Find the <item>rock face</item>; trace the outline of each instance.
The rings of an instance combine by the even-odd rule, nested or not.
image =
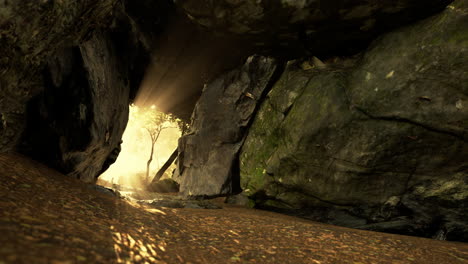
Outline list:
[[[182,7],[192,20],[205,27],[215,31],[240,35],[250,38],[265,52],[265,48],[280,50],[287,50],[288,55],[299,54],[305,50],[312,51],[314,55],[333,55],[351,53],[363,48],[378,34],[427,16],[443,9],[452,0],[405,0],[387,1],[365,0],[314,0],[310,1],[284,0],[259,1],[253,0],[240,1],[226,0],[213,1],[209,0],[175,0],[176,4]]]
[[[259,100],[273,77],[277,64],[274,59],[256,56],[248,59],[244,66],[219,77],[204,88],[203,93],[196,106],[192,117],[191,132],[179,140],[179,148],[178,171],[180,175],[180,191],[189,196],[215,196],[240,191],[233,177],[238,176],[238,151],[243,143],[248,125]]]
[[[31,3],[27,1],[1,1],[0,6],[0,16],[2,59],[0,66],[0,110],[2,121],[0,128],[0,152],[16,148],[61,171],[90,183],[115,157],[115,150],[119,148],[122,133],[126,123],[129,91],[128,85],[120,78],[116,68],[119,64],[111,58],[108,40],[101,35],[94,34],[93,30],[110,23],[112,19],[111,15],[117,1],[43,1]],[[113,90],[108,91],[109,85]]]
[[[91,0],[77,1],[44,1],[34,2],[18,0],[0,2],[0,47],[2,54],[0,61],[0,113],[1,117],[0,132],[0,151],[9,150],[16,146],[25,124],[25,119],[26,104],[31,97],[42,90],[42,77],[40,73],[47,58],[65,45],[73,45],[89,37],[91,30],[101,23],[106,23],[110,18],[110,14],[117,0],[95,1]]]
[[[94,182],[95,178],[104,170],[103,166],[108,158],[113,156],[112,152],[119,148],[122,135],[128,119],[129,87],[118,69],[117,55],[107,35],[102,33],[96,33],[89,41],[85,42],[78,48],[72,48],[64,51],[56,56],[49,64],[48,70],[45,74],[45,84],[44,91],[31,101],[28,111],[28,119],[23,152],[57,168],[71,176],[81,179],[86,182]]]
[[[307,62],[291,62],[275,85],[256,116],[240,155],[241,169],[241,185],[245,194],[259,206],[303,211],[307,210],[319,220],[342,225],[368,229],[468,241],[468,144],[467,139],[468,95],[468,11],[460,0],[437,16],[388,34],[375,41],[362,57],[313,66]]]
[[[69,1],[43,1],[36,3],[26,3],[26,1],[4,1],[0,3],[2,35],[0,43],[4,49],[14,51],[4,59],[6,63],[0,65],[1,102],[0,111],[3,121],[0,127],[0,151],[15,149],[69,175],[91,183],[115,161],[120,151],[121,138],[128,118],[128,105],[135,96],[151,59],[150,53],[156,38],[167,25],[167,15],[174,13],[171,8],[173,4],[168,0],[135,2],[126,1],[83,1],[76,3]],[[150,12],[136,16],[135,11],[153,9],[151,19],[146,18]]]

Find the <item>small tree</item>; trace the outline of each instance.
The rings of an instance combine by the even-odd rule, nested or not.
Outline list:
[[[169,128],[174,128],[173,121],[174,123],[175,119],[171,114],[168,114],[158,111],[155,106],[151,106],[148,110],[140,112],[140,118],[142,118],[143,123],[143,127],[147,132],[150,137],[151,141],[151,147],[149,157],[147,163],[146,169],[145,184],[149,183],[150,166],[153,160],[154,152],[155,145],[162,131]]]

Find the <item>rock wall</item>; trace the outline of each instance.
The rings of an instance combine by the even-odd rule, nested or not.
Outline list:
[[[466,241],[468,240],[468,160],[467,124],[468,78],[468,12],[462,0],[451,5],[441,14],[385,35],[374,42],[363,55],[352,58],[331,60],[326,64],[309,61],[290,62],[286,70],[270,92],[255,118],[240,155],[241,187],[254,204],[259,207],[290,210],[320,221],[360,228]]]
[[[64,173],[87,182],[92,182],[115,161],[120,150],[121,137],[126,125],[128,116],[128,106],[135,96],[151,59],[152,47],[161,33],[167,26],[168,16],[174,14],[173,2],[163,0],[134,3],[130,1],[79,1],[44,1],[31,3],[27,1],[4,1],[0,3],[1,47],[12,52],[1,59],[6,63],[0,65],[0,111],[2,119],[0,127],[0,151],[16,150],[34,158]]]
[[[45,81],[44,90],[30,102],[28,109],[28,120],[22,148],[22,152],[56,168],[69,175],[80,179],[86,182],[94,182],[95,178],[103,171],[106,161],[113,151],[119,148],[122,135],[128,119],[129,93],[129,86],[118,68],[117,56],[108,36],[103,33],[97,33],[79,47],[71,48],[64,50],[51,60],[44,76]]]
[[[271,54],[273,52],[289,57],[300,55],[307,51],[315,55],[328,55],[349,54],[361,50],[376,36],[393,28],[410,23],[439,11],[453,1],[449,0],[402,0],[388,1],[366,0],[337,0],[299,1],[295,0],[243,1],[221,0],[176,0],[175,2],[188,14],[189,18],[206,28],[221,33],[239,35],[250,39],[258,48],[258,52]]]
[[[238,152],[244,141],[249,122],[264,91],[268,88],[277,67],[275,60],[270,58],[255,56],[249,58],[243,66],[219,77],[205,87],[201,97],[197,103],[192,118],[191,131],[179,140],[178,176],[180,180],[180,191],[186,195],[194,197],[200,196],[205,197],[222,195],[240,191],[238,175]]]
[[[13,0],[0,2],[0,49],[2,53],[0,60],[0,151],[10,150],[16,146],[24,128],[26,105],[29,99],[42,90],[43,83],[41,73],[45,61],[59,49],[67,45],[76,44],[90,36],[90,32],[100,24],[104,24],[111,19],[110,15],[117,0],[111,0],[95,1],[91,0],[77,1],[37,1]]]

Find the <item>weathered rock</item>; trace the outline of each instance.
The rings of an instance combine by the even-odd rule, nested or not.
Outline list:
[[[10,31],[1,32],[7,37],[2,37],[1,44],[12,51],[17,65],[12,64],[0,78],[2,86],[0,97],[2,101],[0,112],[4,118],[0,130],[3,134],[0,149],[6,150],[15,147],[24,153],[68,175],[79,178],[86,182],[92,182],[115,161],[120,151],[121,137],[127,121],[129,103],[135,96],[151,59],[151,51],[154,40],[167,24],[167,17],[170,1],[161,0],[137,3],[109,1],[74,3],[45,1],[34,3],[17,3],[24,6],[24,10],[20,10],[19,6],[10,8],[15,16],[3,17],[5,23],[10,21],[19,33],[14,41],[9,38]],[[135,13],[138,9],[151,12],[147,9],[153,9],[153,17],[142,22],[143,14],[135,18]],[[15,23],[24,23],[29,19],[34,22],[21,29]],[[151,32],[143,32],[142,28],[150,28]],[[17,140],[22,135],[19,147]],[[35,31],[32,35],[28,31]],[[146,8],[149,4],[152,8]]]
[[[110,15],[116,0],[95,1],[91,0],[77,1],[33,1],[14,0],[0,2],[0,49],[2,53],[0,60],[0,113],[1,117],[0,134],[0,151],[9,150],[16,146],[25,125],[26,102],[34,95],[42,90],[42,77],[40,73],[45,60],[65,45],[71,45],[76,44],[89,37],[91,30],[101,24],[105,24],[109,21]]]
[[[171,179],[165,179],[154,182],[152,182],[149,187],[149,190],[155,192],[162,193],[179,192],[179,184],[173,180]]]
[[[49,64],[49,72],[44,74],[45,83],[44,92],[38,95],[29,106],[27,128],[24,138],[23,152],[56,168],[62,172],[87,182],[94,182],[95,178],[104,170],[103,166],[109,166],[109,159],[114,160],[119,151],[122,135],[128,119],[129,87],[118,67],[119,63],[118,58],[108,35],[104,33],[96,33],[78,48],[68,49],[56,56]]]
[[[216,0],[176,0],[175,2],[184,9],[189,18],[201,25],[214,31],[241,35],[252,40],[258,47],[271,48],[278,50],[287,50],[287,55],[299,54],[306,49],[312,51],[314,55],[334,55],[355,52],[368,44],[370,40],[378,34],[393,28],[412,22],[441,10],[453,0],[407,0],[387,1],[365,0],[315,0],[310,1],[282,0],[259,1],[253,0]]]
[[[356,227],[360,220],[340,216],[343,221],[336,221],[336,210],[345,211],[351,216],[366,220],[366,224],[359,227],[374,230],[389,231],[433,237],[442,229],[447,239],[468,241],[468,160],[467,126],[468,62],[468,12],[462,1],[457,1],[441,14],[411,26],[394,31],[376,40],[362,58],[354,62],[350,61],[330,63],[325,68],[313,67],[308,63],[290,63],[257,114],[241,152],[241,188],[259,206],[293,209],[312,208],[331,208],[328,221]]]
[[[88,186],[88,189],[97,191],[104,194],[114,197],[120,197],[120,193],[116,190],[98,185],[93,185],[95,184]]]
[[[225,203],[230,204],[243,206],[247,207],[250,206],[250,201],[248,197],[243,193],[238,193],[240,194],[230,195],[225,199]]]
[[[189,196],[213,196],[232,193],[237,191],[236,180],[238,186],[238,152],[244,140],[246,129],[264,90],[268,87],[277,66],[275,59],[255,56],[249,58],[242,67],[221,76],[206,86],[196,106],[192,117],[191,132],[179,140],[179,148],[178,171],[180,175],[180,191]]]

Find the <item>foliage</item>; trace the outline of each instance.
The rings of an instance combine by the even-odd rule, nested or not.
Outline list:
[[[182,121],[171,114],[167,114],[158,110],[154,105],[150,107],[139,107],[132,105],[130,114],[131,118],[129,122],[138,122],[142,129],[146,131],[149,136],[151,140],[151,147],[147,164],[146,171],[145,184],[149,184],[149,178],[150,166],[153,160],[155,145],[158,140],[160,135],[162,131],[169,128],[173,128]]]

